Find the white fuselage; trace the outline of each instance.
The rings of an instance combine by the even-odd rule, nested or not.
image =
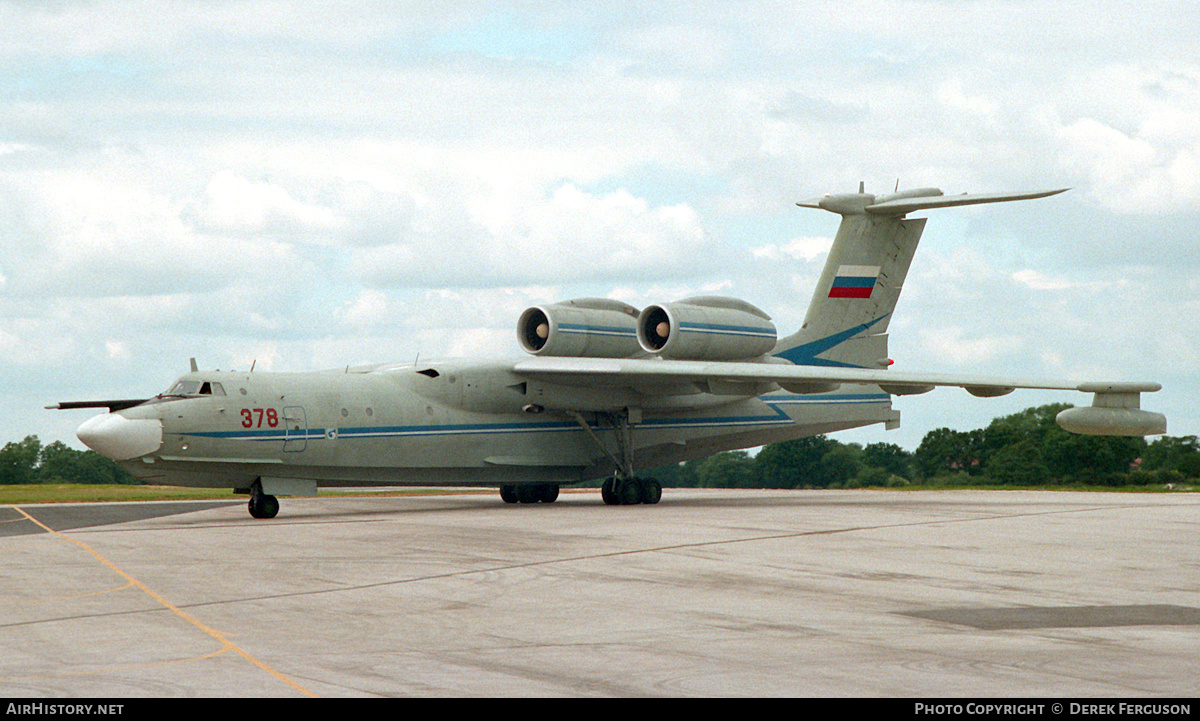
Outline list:
[[[645,469],[740,448],[897,419],[888,395],[869,385],[827,394],[793,394],[767,387],[759,396],[714,395],[689,384],[644,395],[629,388],[542,383],[516,375],[509,364],[446,362],[307,373],[193,372],[179,380],[207,391],[180,396],[164,395],[114,414],[135,423],[113,424],[114,434],[161,425],[161,441],[149,432],[123,437],[137,456],[119,459],[128,471],[147,482],[177,485],[245,488],[261,477],[310,480],[324,486],[382,484],[489,485],[535,483],[570,483],[610,475],[621,432],[613,418],[626,413],[636,466]],[[569,411],[574,407],[611,409],[580,414]]]

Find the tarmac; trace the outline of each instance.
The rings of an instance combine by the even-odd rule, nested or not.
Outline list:
[[[413,497],[283,498],[277,519],[250,519],[244,501],[0,506],[0,695],[7,697],[696,697],[1194,697],[1200,682],[1200,495],[1010,491],[788,491],[667,489],[657,506],[604,506],[597,491],[564,491],[555,504],[507,505],[494,492]]]

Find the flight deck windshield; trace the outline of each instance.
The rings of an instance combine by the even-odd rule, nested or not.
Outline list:
[[[189,380],[177,382],[164,396],[169,397],[223,396],[225,395],[225,391],[220,383],[206,381],[197,381]]]

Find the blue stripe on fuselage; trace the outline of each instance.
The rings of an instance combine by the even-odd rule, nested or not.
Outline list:
[[[184,432],[179,435],[213,439],[267,442],[333,439],[353,439],[458,435],[557,432],[578,430],[578,424],[568,421],[542,421],[519,423],[494,423],[373,426],[334,429],[310,428],[306,431],[266,430],[255,430]],[[644,420],[640,426],[657,429],[758,425],[781,425],[794,422],[780,407],[790,405],[856,405],[888,402],[891,397],[885,393],[864,393],[858,394],[813,395],[768,395],[759,398],[774,412],[760,415],[685,418],[652,418]],[[596,430],[606,430],[607,426],[599,424],[589,424]]]

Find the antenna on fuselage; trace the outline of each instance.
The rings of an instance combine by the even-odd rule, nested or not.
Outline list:
[[[189,359],[190,361],[190,372],[194,373],[198,372],[198,367],[196,359],[193,357]]]
[[[254,359],[253,358],[252,363],[249,373],[250,371],[252,373],[256,364],[256,359]]]

